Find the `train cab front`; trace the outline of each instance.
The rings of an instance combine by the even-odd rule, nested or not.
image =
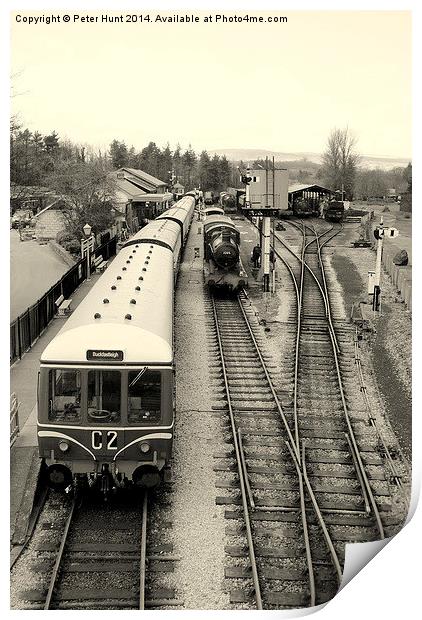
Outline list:
[[[57,490],[68,489],[78,485],[95,486],[105,493],[120,487],[152,487],[168,476],[168,464],[171,456],[173,433],[173,368],[148,367],[130,368],[91,367],[71,368],[44,365],[40,371],[38,405],[38,437],[40,457],[46,462],[45,474],[48,485]]]

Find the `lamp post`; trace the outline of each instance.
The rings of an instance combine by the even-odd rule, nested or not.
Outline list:
[[[91,234],[92,227],[87,223],[83,228],[84,234],[86,238],[81,240],[81,253],[83,258],[85,251],[87,258],[87,279],[89,282],[91,273],[90,272],[90,250],[93,249],[93,238]]]

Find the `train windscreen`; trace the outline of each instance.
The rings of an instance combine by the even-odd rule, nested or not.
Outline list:
[[[161,419],[161,372],[142,369],[143,370],[131,371],[128,374],[128,420],[129,424],[138,425],[147,425],[151,423],[158,424]]]
[[[81,419],[81,375],[80,371],[71,369],[56,369],[49,372],[49,421],[57,422],[76,423],[80,423]]]
[[[92,370],[88,372],[88,422],[97,424],[100,423],[113,423],[120,422],[121,412],[121,375],[120,371],[104,370]]]

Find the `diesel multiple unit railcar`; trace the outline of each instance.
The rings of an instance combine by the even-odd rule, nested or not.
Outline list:
[[[54,488],[65,488],[76,483],[98,485],[104,493],[116,486],[154,486],[165,476],[171,456],[174,420],[174,364],[173,329],[174,285],[183,249],[193,216],[196,198],[188,193],[177,204],[141,230],[125,244],[111,264],[41,355],[38,391],[38,437],[40,457],[45,461],[47,482]]]
[[[233,222],[228,216],[221,215],[211,215],[205,218],[204,223],[204,271],[205,283],[212,289],[219,288],[223,288],[230,291],[236,291],[247,286],[248,279],[240,258],[240,234]]]

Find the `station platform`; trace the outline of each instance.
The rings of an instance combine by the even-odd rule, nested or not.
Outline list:
[[[19,415],[20,433],[10,451],[10,515],[11,537],[12,544],[19,544],[25,530],[25,522],[29,517],[38,476],[40,463],[38,456],[36,428],[37,417],[36,406],[37,382],[40,356],[45,348],[61,329],[67,319],[57,317],[52,320],[43,333],[30,350],[10,368],[10,393],[15,392],[19,403]],[[72,308],[75,309],[94,285],[101,275],[94,273],[89,281],[84,281],[72,295]]]

